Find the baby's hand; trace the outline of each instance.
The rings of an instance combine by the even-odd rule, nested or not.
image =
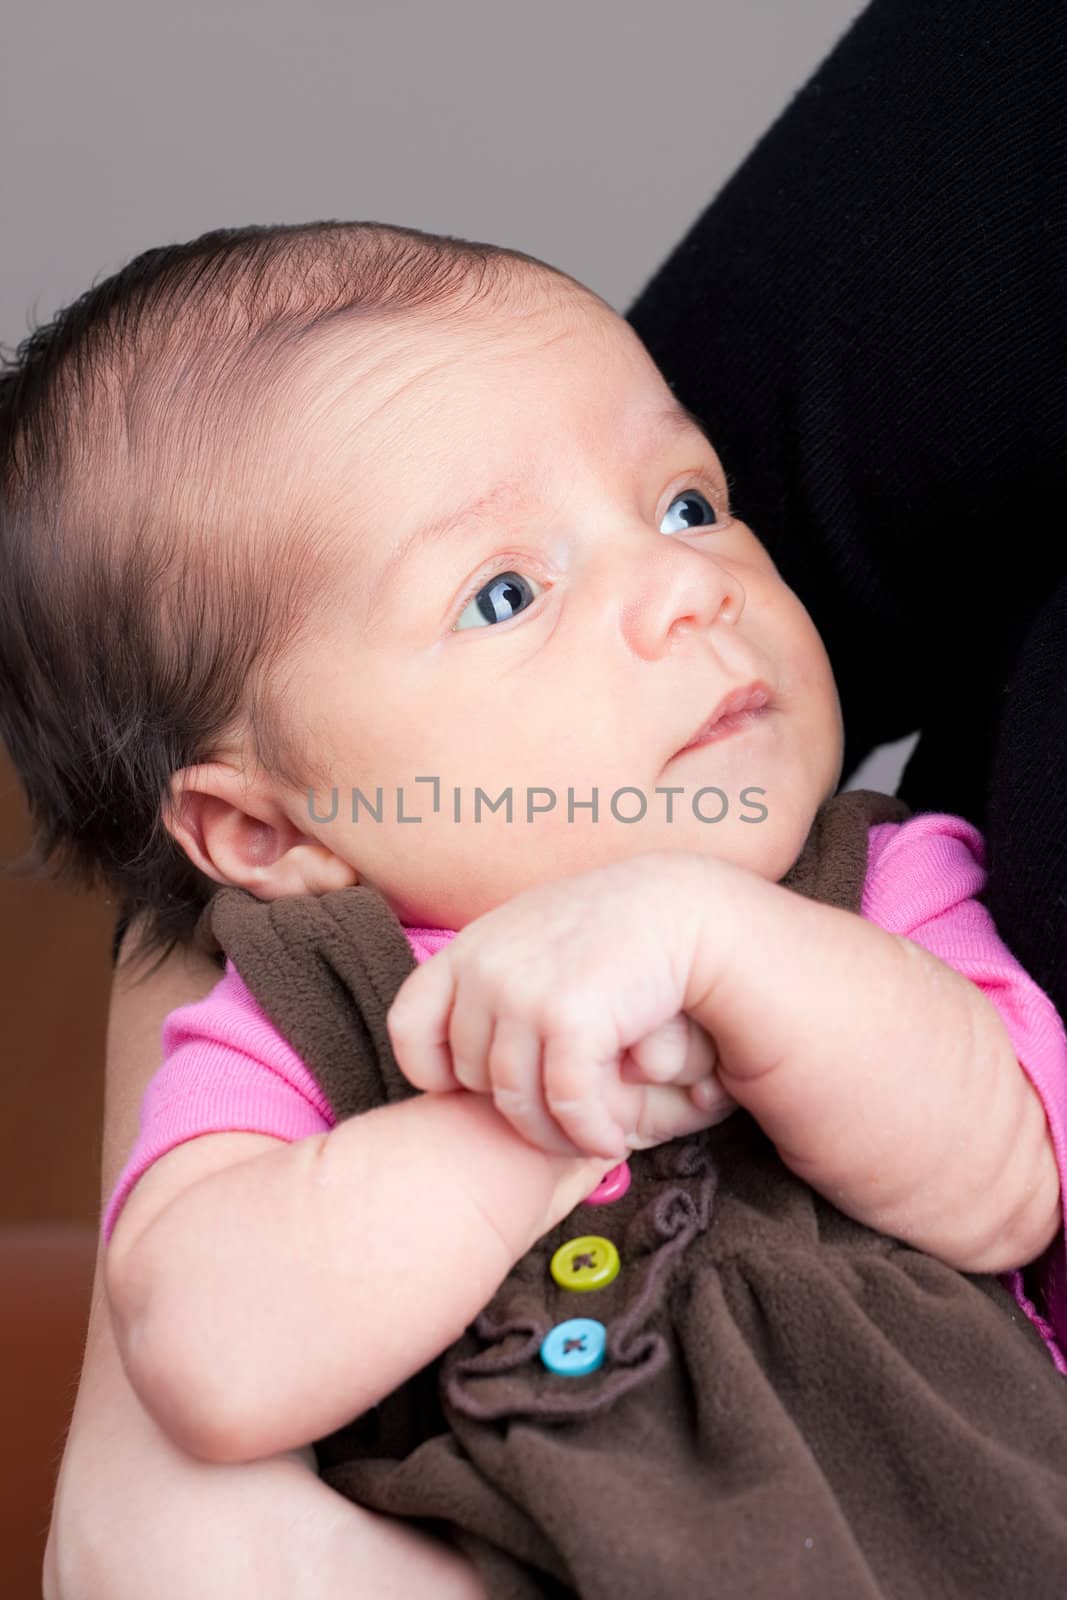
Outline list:
[[[417,1088],[436,1093],[462,1088],[492,1095],[499,1112],[531,1143],[551,1152],[614,1158],[714,1124],[737,1106],[715,1080],[716,1052],[710,1036],[683,1012],[700,920],[694,897],[710,892],[705,861],[682,853],[654,852],[530,889],[465,926],[443,949],[408,975],[386,1016],[390,1038],[400,1069]],[[700,1082],[703,1098],[688,1091]]]

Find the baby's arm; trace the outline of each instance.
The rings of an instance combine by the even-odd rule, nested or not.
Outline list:
[[[380,1516],[341,1497],[319,1480],[310,1449],[238,1466],[205,1463],[181,1452],[151,1419],[131,1387],[119,1357],[104,1296],[102,1251],[97,1260],[92,1312],[78,1393],[57,1483],[43,1575],[43,1600],[187,1600],[192,1594],[207,1600],[396,1600],[423,1593],[453,1600],[484,1600],[484,1583],[466,1560],[444,1543],[397,1519]],[[103,1194],[110,1194],[136,1132],[138,1106],[147,1077],[158,1063],[161,1027],[165,1014],[208,993],[219,972],[206,958],[177,950],[143,984],[129,985],[127,940],[113,981],[108,1031],[106,1108],[102,1166]]]
[[[968,1272],[1000,1272],[1034,1260],[1062,1228],[1059,1172],[1045,1109],[995,1005],[972,980],[920,944],[845,910],[818,902],[723,863],[705,863],[711,868],[704,934],[706,970],[689,1013],[716,1039],[724,1088],[760,1122],[789,1166],[845,1211],[879,1230],[908,1241]]]
[[[624,1050],[682,1010],[711,1039],[719,1066],[688,1090],[694,1105],[718,1121],[722,1091],[754,1116],[798,1175],[858,1219],[976,1273],[1012,1269],[1039,1257],[1060,1229],[1058,1149],[1067,1174],[1067,1040],[1054,1008],[1002,945],[976,896],[983,876],[956,819],[937,817],[902,828],[880,902],[886,925],[797,893],[732,863],[687,852],[653,851],[528,889],[461,929],[447,946],[407,976],[386,1018],[399,1067],[412,1082],[433,1093],[456,1083],[488,1094],[533,1144],[611,1152],[643,1142],[649,1095],[669,1090],[625,1077]]]
[[[482,1309],[515,1261],[594,1187],[612,1163],[600,1158],[549,1155],[524,1143],[484,1098],[461,1091],[384,1106],[290,1145],[257,1134],[212,1134],[188,1141],[165,1154],[136,1184],[117,1223],[106,1257],[106,1283],[122,1357],[135,1389],[160,1425],[191,1454],[214,1462],[245,1462],[304,1444],[357,1417],[446,1348]]]

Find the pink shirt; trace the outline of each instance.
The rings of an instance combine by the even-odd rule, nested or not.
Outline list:
[[[997,935],[992,918],[977,897],[986,883],[984,839],[968,821],[945,813],[921,813],[903,823],[882,823],[871,828],[861,914],[888,931],[911,938],[973,981],[996,1004],[1024,1069],[1044,1104],[1063,1191],[1067,1195],[1067,1033],[1050,999],[1031,979]],[[173,1010],[162,1029],[163,1062],[149,1083],[141,1106],[139,1135],[102,1219],[104,1239],[108,1241],[126,1197],[141,1174],[165,1153],[185,1140],[212,1132],[250,1131],[291,1141],[326,1131],[334,1124],[330,1109],[309,1069],[269,1020],[228,959],[223,976],[206,998]],[[1031,1301],[1020,1270],[1002,1274],[1002,1280],[1041,1335],[1057,1368],[1067,1374],[1067,1255],[1062,1231],[1047,1254],[1027,1272],[1037,1287],[1045,1315]],[[406,927],[416,962],[425,961],[455,936],[451,930]]]

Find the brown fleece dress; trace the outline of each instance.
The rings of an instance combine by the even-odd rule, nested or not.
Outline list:
[[[360,1418],[315,1445],[322,1477],[343,1495],[447,1535],[479,1568],[492,1600],[577,1596],[590,1600],[1055,1600],[1067,1593],[1067,1387],[1038,1334],[995,1275],[967,1275],[850,1219],[790,1172],[752,1117],[740,1110],[718,1126],[630,1156],[631,1188],[613,1204],[581,1204],[515,1264],[483,1311],[451,1347]],[[316,1076],[339,1120],[415,1093],[396,1067],[385,1026],[387,1007],[415,960],[400,924],[375,890],[361,887],[264,903],[239,888],[220,889],[201,917],[200,940],[228,954],[258,1001]],[[911,815],[899,799],[856,789],[835,795],[818,812],[800,857],[781,882],[799,894],[859,912],[869,826]],[[539,1357],[541,1342],[554,1325],[575,1317],[595,1318],[607,1328],[603,1365],[581,1378],[550,1371]],[[586,1234],[612,1240],[622,1264],[612,1283],[585,1293],[559,1286],[548,1269],[557,1247]]]

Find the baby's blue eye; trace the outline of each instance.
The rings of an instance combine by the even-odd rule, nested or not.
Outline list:
[[[699,491],[690,489],[675,497],[671,504],[665,517],[670,516],[673,507],[687,501],[699,501],[707,510],[710,514],[709,523],[713,524],[718,521],[718,515],[708,499]],[[684,531],[694,526],[694,518],[687,513],[681,513],[682,520],[673,527],[661,527],[660,532],[670,533]],[[696,526],[704,526],[702,522]]]
[[[530,580],[511,569],[496,575],[481,586],[464,608],[456,622],[453,631],[508,620],[524,608],[524,595],[528,595],[527,604],[537,597]]]
[[[451,631],[496,624],[510,619],[528,607],[542,590],[519,572],[509,569],[495,575],[479,588],[463,608]],[[661,526],[660,532],[669,533],[716,525],[720,519],[714,507],[704,494],[694,489],[689,489],[674,498],[663,521],[673,514],[677,519],[674,526]],[[698,501],[706,513],[686,511],[674,514],[673,507]]]

